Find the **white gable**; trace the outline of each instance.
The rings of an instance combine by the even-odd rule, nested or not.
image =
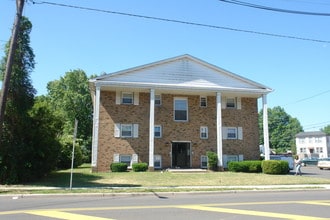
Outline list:
[[[241,92],[246,91],[261,93],[267,93],[272,90],[262,85],[232,73],[188,55],[184,55],[173,58],[134,68],[110,74],[105,75],[95,78],[93,82],[102,84],[102,86],[110,85],[114,86],[123,85],[140,88],[142,87],[146,88],[148,87],[181,89],[198,90],[208,90],[239,91]]]

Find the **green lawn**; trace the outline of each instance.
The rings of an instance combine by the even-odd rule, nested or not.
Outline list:
[[[125,187],[125,191],[142,191],[132,187],[135,187],[167,187],[192,186],[192,188],[198,186],[240,186],[263,185],[279,185],[312,184],[330,184],[330,180],[328,179],[301,176],[287,175],[272,175],[248,173],[218,172],[194,173],[177,173],[154,171],[156,172],[134,172],[114,173],[110,172],[104,173],[91,173],[91,169],[89,165],[85,164],[78,168],[74,169],[73,176],[73,189],[84,187],[89,189],[79,189],[80,191],[96,192],[105,191],[110,192],[114,190],[113,187]],[[50,175],[37,182],[27,184],[26,186],[35,186],[58,187],[69,188],[70,180],[70,169],[51,173]],[[131,187],[133,188],[131,190],[127,189]]]

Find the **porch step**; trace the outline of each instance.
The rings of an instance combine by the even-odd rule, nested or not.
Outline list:
[[[171,169],[167,169],[166,171],[174,173],[206,173],[209,171],[206,169],[194,169],[196,168],[192,169],[178,169],[180,168],[176,169],[170,168]]]

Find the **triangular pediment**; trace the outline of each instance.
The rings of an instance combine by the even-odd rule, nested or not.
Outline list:
[[[199,89],[208,90],[206,89],[219,90],[238,90],[240,91],[247,90],[263,92],[267,93],[272,90],[265,86],[225,70],[189,55],[183,55],[172,58],[133,68],[101,76],[94,79],[94,82],[102,82],[102,85],[130,84],[132,87],[136,86],[140,87],[149,85],[149,86],[173,88],[189,88],[190,90]]]

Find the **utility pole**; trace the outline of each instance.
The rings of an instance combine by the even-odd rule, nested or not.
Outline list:
[[[3,130],[3,126],[4,116],[7,98],[12,69],[14,57],[17,45],[17,40],[19,32],[20,22],[22,15],[25,0],[16,0],[16,5],[17,11],[11,38],[8,56],[7,59],[5,71],[2,86],[0,98],[0,134],[1,136]]]

